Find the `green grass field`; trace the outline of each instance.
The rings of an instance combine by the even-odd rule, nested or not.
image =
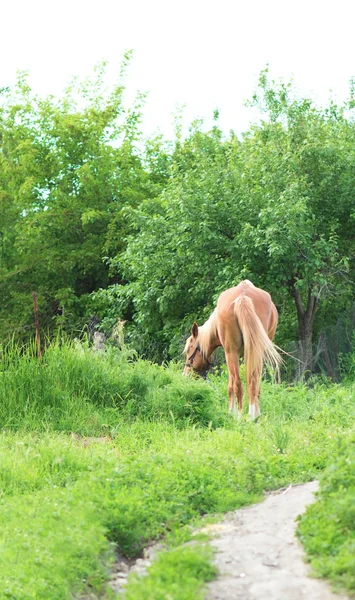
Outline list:
[[[117,547],[128,557],[138,557],[148,542],[164,538],[168,547],[153,564],[144,580],[131,579],[125,596],[130,600],[169,598],[183,600],[203,598],[203,584],[214,576],[209,549],[200,542],[186,544],[191,538],[190,525],[203,515],[219,513],[259,500],[266,490],[319,477],[326,468],[320,499],[319,527],[309,511],[300,526],[300,535],[317,571],[351,590],[355,589],[354,544],[354,493],[355,461],[354,442],[355,416],[354,387],[316,384],[311,388],[262,384],[261,420],[251,423],[247,416],[238,422],[227,414],[226,377],[223,373],[208,382],[183,378],[175,364],[165,369],[140,360],[131,360],[126,352],[93,353],[87,348],[66,343],[50,346],[40,363],[28,352],[23,354],[16,348],[4,353],[0,368],[0,487],[1,491],[0,532],[0,598],[58,600],[76,598],[114,598],[107,583]],[[328,521],[330,504],[334,526],[326,536],[322,522]],[[341,536],[337,535],[337,523],[341,524]]]
[[[315,575],[328,578],[332,581],[336,588],[348,590],[351,594],[355,594],[355,436],[350,437],[346,436],[335,456],[329,463],[321,480],[321,486],[317,501],[307,509],[305,515],[301,518],[298,533],[310,560]]]

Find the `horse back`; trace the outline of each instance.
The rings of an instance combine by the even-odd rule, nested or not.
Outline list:
[[[275,320],[275,314],[276,308],[272,302],[271,297],[269,293],[255,286],[249,280],[245,280],[237,285],[221,293],[217,302],[217,310],[219,318],[226,324],[229,322],[231,326],[235,320],[234,303],[237,298],[244,295],[252,300],[255,312],[259,318],[264,328],[268,332],[273,328],[273,324]]]

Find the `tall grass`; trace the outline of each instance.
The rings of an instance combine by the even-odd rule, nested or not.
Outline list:
[[[64,344],[58,342],[50,345],[41,361],[37,359],[31,347],[22,353],[18,347],[12,346],[4,351],[0,367],[0,424],[2,428],[13,429],[71,431],[85,435],[102,433],[105,425],[108,430],[122,420],[128,421],[140,418],[150,422],[162,419],[170,419],[179,427],[192,424],[217,426],[224,423],[226,416],[226,405],[216,398],[211,388],[201,381],[184,380],[173,368],[167,369],[141,360],[129,361],[124,353],[113,349],[105,353],[93,352],[87,347],[68,342]]]
[[[87,593],[110,595],[106,584],[110,561],[116,546],[129,557],[138,556],[146,544],[174,531],[177,539],[182,528],[201,515],[229,510],[256,500],[267,490],[317,477],[337,452],[339,442],[354,426],[355,409],[352,388],[319,385],[312,388],[262,385],[262,417],[258,423],[251,423],[247,417],[237,422],[226,414],[226,377],[211,377],[210,382],[182,378],[175,367],[164,368],[139,360],[133,361],[121,352],[93,353],[87,348],[55,342],[39,363],[31,351],[20,352],[15,347],[5,354],[0,366],[0,418],[3,430],[0,440],[0,522],[2,567],[0,571],[0,598],[64,600]],[[145,583],[153,599],[155,586],[163,595],[162,570],[158,563]],[[197,597],[203,580],[191,575],[191,584],[185,598]],[[132,582],[128,596],[131,600],[143,598],[142,584]],[[165,584],[175,599],[177,580],[171,572]],[[199,561],[193,553],[181,558],[181,565],[198,565]],[[171,570],[172,554],[161,560]],[[212,575],[203,560],[204,578]]]

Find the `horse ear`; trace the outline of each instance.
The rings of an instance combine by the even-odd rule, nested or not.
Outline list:
[[[191,332],[193,337],[196,338],[198,337],[198,326],[196,322],[194,322],[192,326]]]

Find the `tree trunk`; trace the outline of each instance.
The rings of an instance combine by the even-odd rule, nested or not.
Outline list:
[[[303,377],[307,379],[312,372],[313,366],[313,358],[312,335],[312,327],[309,326],[304,317],[299,322],[298,332],[299,338],[299,351],[300,349],[299,358],[300,361],[298,371],[298,378]]]
[[[309,286],[308,294],[307,307],[304,308],[301,296],[299,290],[292,286],[291,288],[291,292],[295,300],[298,320],[298,334],[300,353],[299,358],[300,362],[298,368],[298,378],[302,377],[307,378],[311,375],[313,367],[313,349],[312,344],[313,330],[313,326],[317,305],[317,297],[312,294],[312,288]]]

